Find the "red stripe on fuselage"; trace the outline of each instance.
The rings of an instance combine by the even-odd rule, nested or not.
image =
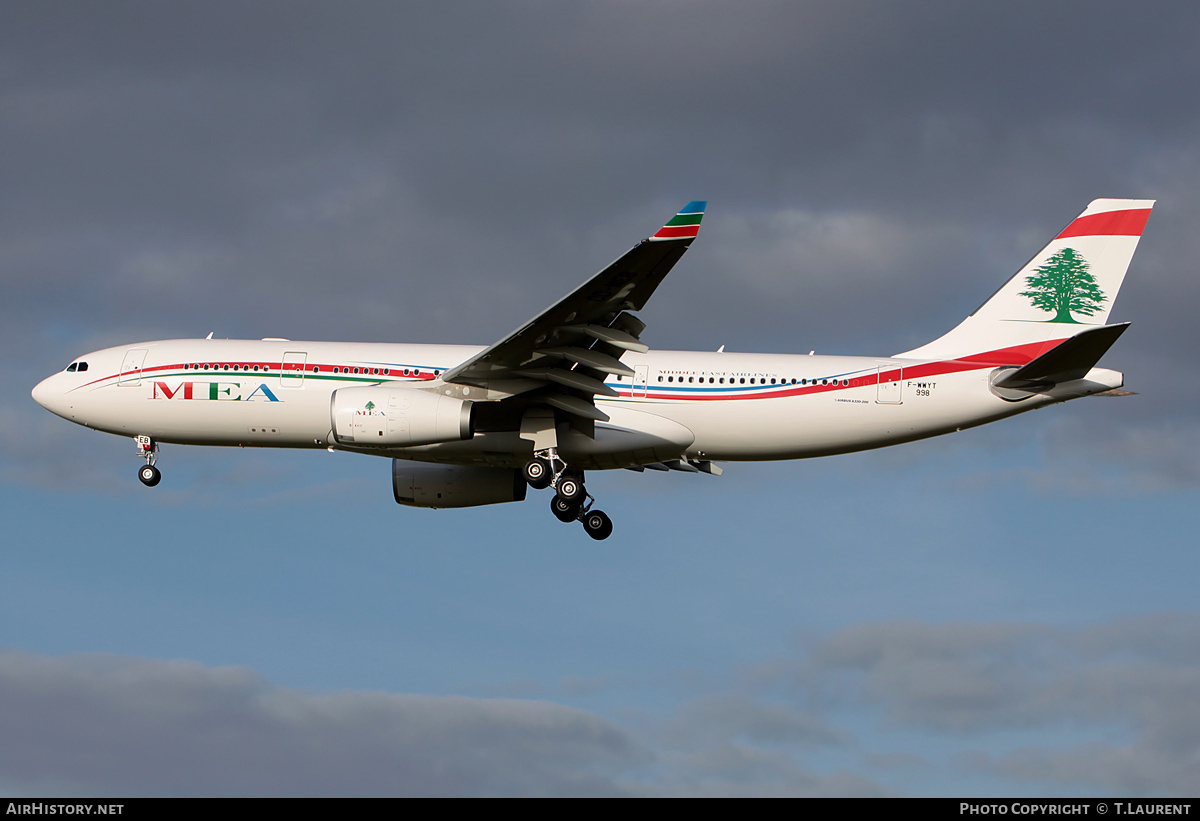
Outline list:
[[[958,359],[903,365],[881,372],[877,381],[874,375],[848,377],[850,384],[846,386],[840,384],[766,388],[752,393],[709,395],[685,392],[680,394],[658,392],[651,388],[643,395],[622,392],[622,397],[684,401],[732,401],[783,398],[856,388],[896,381],[900,369],[905,380],[1004,366],[1025,365],[1065,341],[1065,338],[1031,343],[974,354]]]
[[[410,375],[400,375],[401,368],[389,366],[391,374],[371,374],[366,372],[366,366],[359,366],[363,373],[351,373],[348,366],[338,365],[343,371],[335,374],[332,365],[317,363],[287,363],[296,367],[283,370],[281,362],[273,362],[237,360],[238,370],[225,370],[226,366],[232,366],[234,362],[217,362],[210,359],[211,369],[186,366],[193,363],[181,363],[153,366],[127,372],[120,372],[99,378],[75,387],[68,392],[85,389],[110,380],[120,380],[125,377],[150,380],[166,371],[185,371],[175,377],[190,376],[250,376],[268,378],[286,376],[316,375],[322,377],[352,377],[357,378],[379,376],[381,381],[430,381],[435,379],[432,367],[419,371],[412,367]],[[252,371],[254,365],[259,365],[260,371]]]
[[[1080,217],[1073,221],[1056,239],[1086,236],[1141,236],[1151,211],[1147,208],[1104,212]]]

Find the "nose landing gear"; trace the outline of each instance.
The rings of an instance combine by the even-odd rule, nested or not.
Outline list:
[[[550,502],[551,513],[560,521],[567,523],[574,521],[581,521],[586,532],[593,539],[602,540],[611,535],[613,528],[612,520],[603,512],[593,509],[594,499],[586,492],[583,472],[569,469],[558,456],[554,447],[540,452],[522,468],[524,476],[531,487],[538,489],[553,486],[555,493]]]
[[[161,480],[161,471],[155,466],[156,456],[159,449],[158,444],[151,437],[144,435],[137,435],[135,439],[138,450],[138,455],[144,457],[147,464],[139,470],[139,480],[148,487],[155,487]]]

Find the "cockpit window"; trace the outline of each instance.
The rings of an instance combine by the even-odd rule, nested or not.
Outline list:
[[[66,368],[66,372],[76,372],[78,363],[72,363]]]
[[[88,370],[88,363],[82,361],[78,363],[77,372],[84,372]]]

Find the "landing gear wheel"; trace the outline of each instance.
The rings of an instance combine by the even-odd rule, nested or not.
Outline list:
[[[588,535],[596,540],[604,540],[612,533],[613,527],[611,519],[602,511],[590,511],[583,516],[582,521],[583,526]]]
[[[523,472],[524,478],[532,489],[542,489],[548,487],[552,479],[553,473],[551,463],[545,459],[537,457],[524,464]]]
[[[560,478],[556,488],[556,493],[557,497],[568,501],[582,500],[585,494],[585,489],[582,480],[573,476],[564,476]]]
[[[139,470],[139,478],[142,483],[149,487],[154,487],[161,481],[161,472],[154,465],[147,465]]]
[[[550,507],[553,514],[559,521],[566,523],[578,520],[580,515],[581,507],[577,502],[563,499],[556,494],[551,500]]]

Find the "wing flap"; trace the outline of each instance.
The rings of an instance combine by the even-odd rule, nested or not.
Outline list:
[[[577,370],[549,369],[544,369],[533,371],[522,371],[523,375],[556,383],[563,386],[590,394],[612,397],[619,396],[619,392],[607,385],[601,380],[588,376]]]

